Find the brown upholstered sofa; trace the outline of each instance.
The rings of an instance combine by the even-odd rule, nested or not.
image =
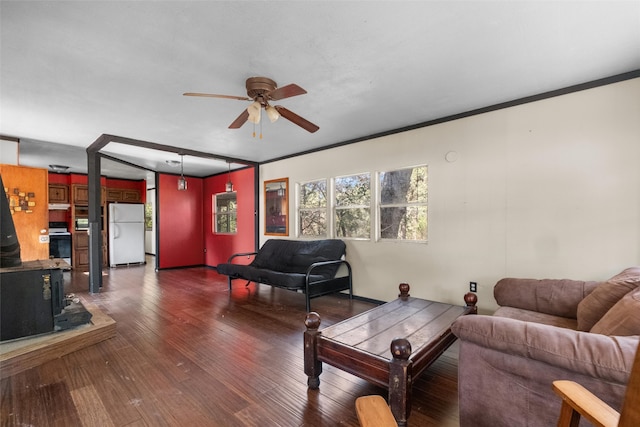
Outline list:
[[[632,267],[604,282],[589,282],[569,280],[502,279],[494,286],[494,295],[500,308],[492,315],[463,316],[452,324],[452,331],[460,339],[459,370],[459,389],[460,423],[461,427],[540,426],[556,426],[561,402],[552,390],[552,380],[563,379],[577,381],[617,410],[621,409],[624,393],[640,336],[640,267]]]

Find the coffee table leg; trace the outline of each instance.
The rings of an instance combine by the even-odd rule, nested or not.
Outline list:
[[[411,346],[409,340],[402,338],[393,340],[390,347],[393,358],[390,363],[389,390],[389,405],[399,427],[406,427],[411,408],[412,380],[412,361],[408,360],[411,354]]]
[[[305,322],[306,330],[304,333],[304,371],[308,378],[308,388],[315,389],[319,388],[320,381],[319,377],[322,372],[322,362],[319,361],[317,355],[317,341],[321,333],[318,329],[320,325],[321,321],[319,314],[315,312],[311,312],[306,315]]]

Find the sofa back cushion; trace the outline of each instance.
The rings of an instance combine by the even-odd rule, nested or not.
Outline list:
[[[329,239],[302,241],[283,239],[268,239],[261,248],[251,264],[253,267],[266,269],[288,273],[306,273],[307,268],[313,263],[322,261],[339,260],[346,254],[346,245],[341,239]],[[315,270],[311,273],[329,278],[334,277],[339,265],[322,266]]]
[[[589,293],[598,286],[598,282],[572,280],[568,279],[538,279],[516,278],[503,278],[497,282],[494,288],[494,297],[499,306],[506,306],[568,318],[577,318],[577,306],[585,297]]]
[[[640,287],[640,267],[630,267],[601,284],[578,304],[577,317],[578,323],[577,328],[581,331],[590,331],[599,320],[624,296],[634,289]]]
[[[604,315],[592,328],[591,332],[605,335],[618,336],[627,336],[640,335],[640,287],[624,296],[608,311]]]

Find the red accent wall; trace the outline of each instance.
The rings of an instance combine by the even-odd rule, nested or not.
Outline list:
[[[255,191],[254,184],[255,168],[245,168],[231,173],[231,180],[237,195],[238,211],[238,231],[235,235],[223,234],[214,234],[213,217],[213,204],[214,194],[225,192],[225,185],[228,179],[228,174],[214,176],[206,179],[204,185],[203,209],[204,215],[204,241],[206,250],[204,263],[208,266],[216,266],[227,261],[230,255],[241,252],[251,252],[255,250]]]
[[[159,268],[167,268],[200,265],[204,265],[203,196],[203,179],[199,178],[187,177],[188,189],[182,192],[177,189],[177,175],[159,174],[156,189],[158,197],[158,204],[157,208],[158,222],[157,260]]]
[[[70,180],[70,178],[69,174],[65,174],[53,173],[49,172],[48,175],[48,180],[49,184],[69,184]]]

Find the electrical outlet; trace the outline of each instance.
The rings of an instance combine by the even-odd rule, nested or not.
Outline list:
[[[470,292],[477,292],[477,282],[469,282],[470,288]]]

